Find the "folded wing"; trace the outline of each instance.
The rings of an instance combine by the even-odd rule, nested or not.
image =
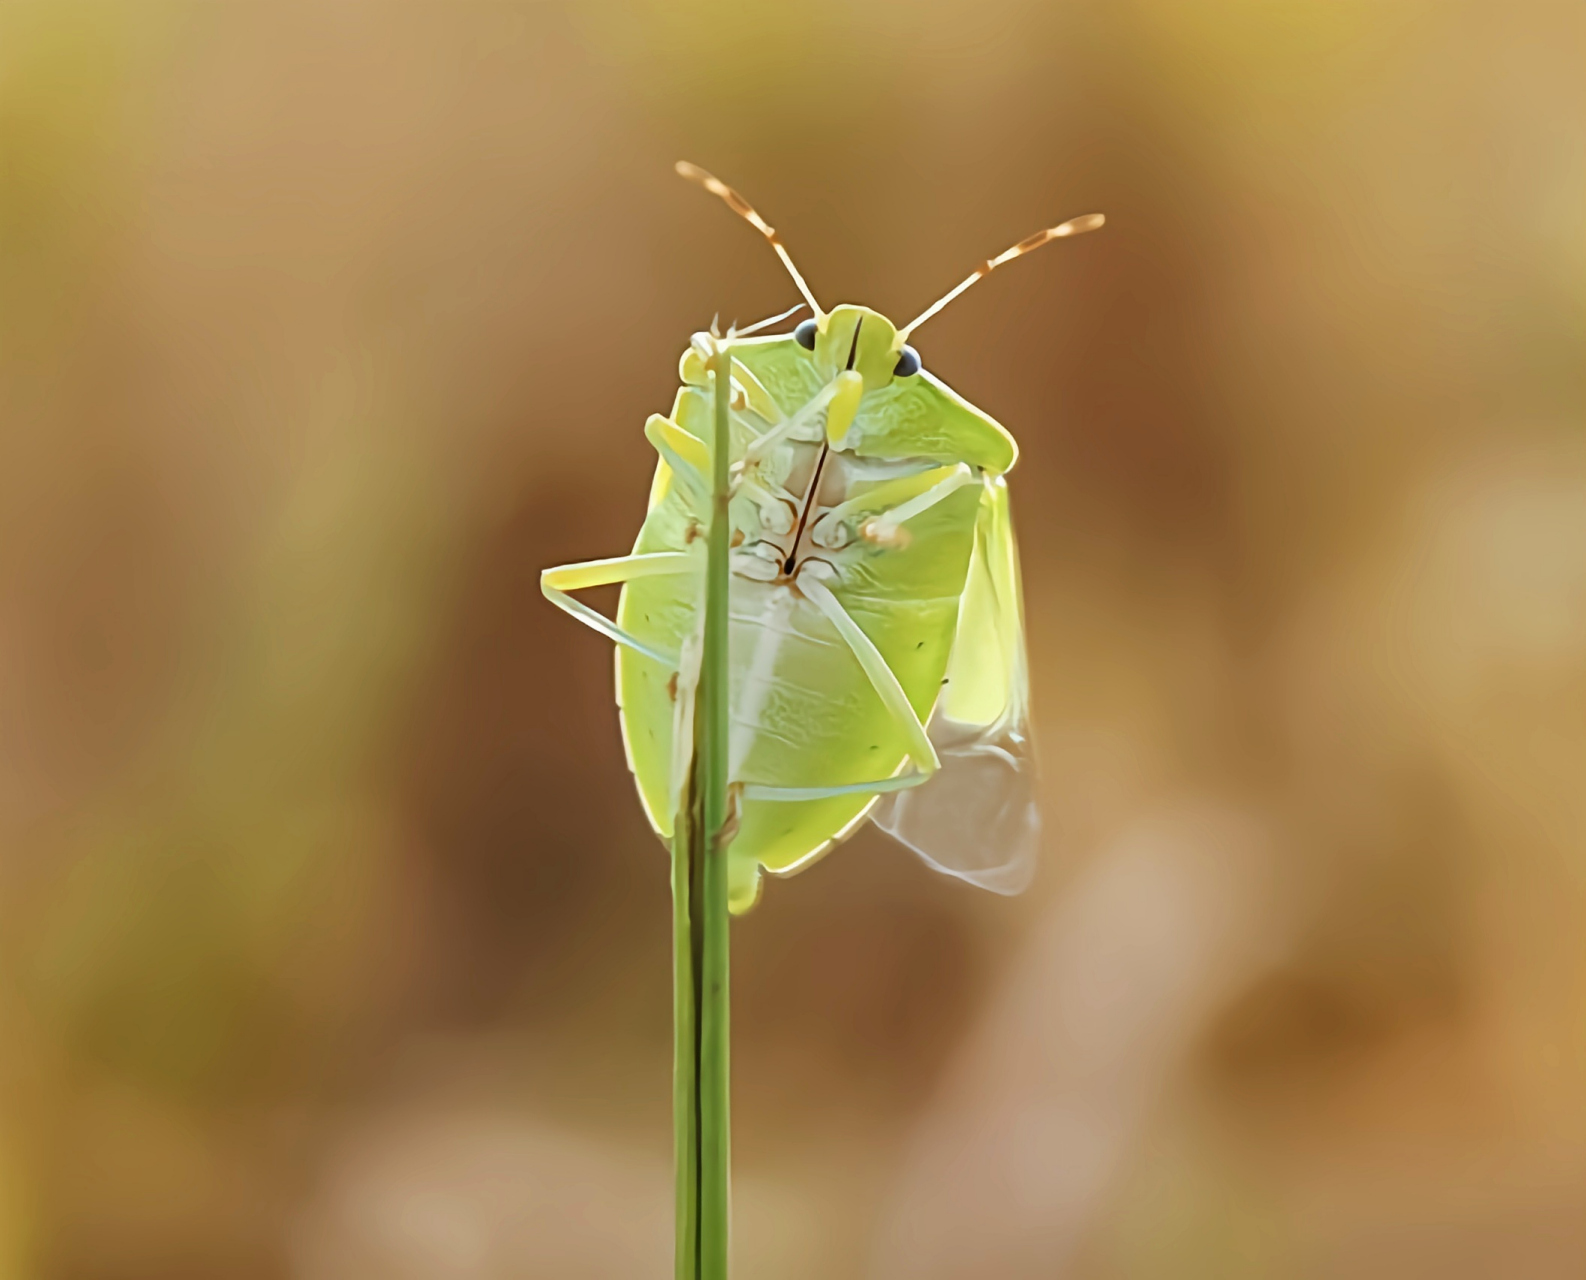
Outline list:
[[[1034,756],[1029,723],[1029,686],[1019,566],[1005,481],[1000,476],[987,478],[946,684],[927,728],[942,767],[926,784],[884,796],[871,813],[875,823],[937,870],[993,892],[1015,895],[1027,887],[1033,875],[1041,838]]]

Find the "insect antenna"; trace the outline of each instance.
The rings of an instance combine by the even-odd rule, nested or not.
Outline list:
[[[934,316],[973,285],[999,267],[1044,245],[1052,240],[1074,236],[1097,229],[1104,225],[1105,215],[1098,213],[1079,216],[1053,227],[1034,233],[999,255],[982,263],[974,272],[899,331],[904,338],[928,319]]]
[[[744,337],[768,328],[790,317],[799,311],[803,310],[807,304],[801,302],[783,312],[741,328],[733,327],[733,336]]]
[[[765,236],[791,276],[799,291],[817,317],[825,314],[794,264],[789,254],[778,238],[776,232],[740,194],[703,169],[684,160],[675,164],[675,171],[681,176],[700,185],[709,192],[721,198],[731,208]]]

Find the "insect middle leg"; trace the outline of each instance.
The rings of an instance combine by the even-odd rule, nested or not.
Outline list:
[[[963,487],[977,482],[978,476],[973,468],[961,463],[932,469],[884,483],[834,507],[823,515],[811,535],[818,545],[833,547],[844,545],[849,536],[847,522],[862,514],[866,517],[859,526],[860,536],[884,546],[899,540],[901,526],[949,497]]]
[[[569,591],[628,582],[640,578],[659,576],[679,576],[695,572],[698,558],[687,552],[657,552],[581,562],[545,569],[541,575],[541,592],[555,605],[608,638],[673,668],[678,665],[679,655],[663,653],[635,637],[601,613],[568,595]]]

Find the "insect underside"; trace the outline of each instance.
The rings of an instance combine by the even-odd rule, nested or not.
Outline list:
[[[756,901],[762,869],[785,875],[806,866],[869,818],[941,871],[999,892],[1018,892],[1030,878],[1038,838],[1019,569],[1005,480],[1018,449],[1001,426],[925,371],[906,340],[913,330],[994,268],[1051,240],[1100,227],[1101,215],[1088,215],[1038,233],[989,261],[904,328],[860,305],[821,310],[773,231],[737,194],[691,165],[678,170],[720,196],[770,241],[814,313],[791,333],[761,336],[697,334],[681,363],[682,384],[669,416],[652,415],[644,434],[660,456],[646,517],[630,556],[547,569],[541,586],[552,601],[617,642],[616,683],[626,754],[651,826],[668,838],[690,779],[704,616],[705,531],[710,525],[713,370],[730,364],[728,666],[729,898],[735,912]],[[572,598],[569,591],[609,583],[623,584],[614,622]]]
[[[810,366],[799,379],[788,374],[808,358],[785,338],[734,342],[744,381],[734,392],[731,524],[729,775],[738,812],[731,852],[731,901],[738,911],[755,901],[761,867],[785,875],[809,864],[870,816],[906,816],[928,798],[933,811],[975,776],[963,766],[978,757],[981,795],[958,795],[958,812],[917,814],[933,830],[917,840],[897,821],[892,831],[942,868],[994,887],[1018,887],[1036,829],[1029,795],[1015,578],[1000,584],[1007,606],[999,611],[991,574],[999,513],[1005,525],[1006,489],[1000,478],[965,462],[861,453],[867,415],[857,412],[847,431],[833,440],[834,382]],[[700,639],[704,489],[698,448],[708,423],[710,389],[685,384],[668,419],[653,419],[648,433],[661,454],[649,513],[630,558],[651,566],[664,556],[671,572],[632,578],[624,585],[616,626],[640,643],[617,649],[617,687],[627,754],[653,827],[667,837],[688,775]],[[943,713],[926,732],[948,683],[997,706],[958,724]],[[907,419],[907,399],[887,388],[870,408]],[[960,729],[977,722],[995,729],[996,746]],[[979,618],[986,637],[959,626]],[[977,673],[965,665],[978,646]]]

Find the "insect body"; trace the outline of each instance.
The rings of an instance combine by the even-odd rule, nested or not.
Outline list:
[[[1028,691],[1018,566],[1004,475],[1017,459],[1017,444],[1002,427],[925,371],[906,340],[913,329],[996,266],[1050,239],[1100,226],[1099,214],[1040,233],[986,265],[903,329],[862,305],[821,310],[773,232],[736,193],[690,165],[678,168],[726,200],[770,239],[815,314],[786,335],[726,337],[732,360],[732,443],[729,775],[738,806],[738,828],[729,851],[730,903],[741,912],[757,898],[761,868],[783,875],[800,870],[870,817],[938,869],[999,892],[1017,892],[1029,881],[1038,838],[1028,726]],[[687,777],[701,637],[712,393],[707,363],[718,338],[699,333],[681,360],[682,383],[669,417],[651,416],[645,434],[660,455],[645,522],[630,556],[545,570],[541,585],[553,601],[618,642],[616,680],[625,746],[644,808],[658,834],[668,838]],[[566,594],[571,589],[623,582],[615,624]]]

